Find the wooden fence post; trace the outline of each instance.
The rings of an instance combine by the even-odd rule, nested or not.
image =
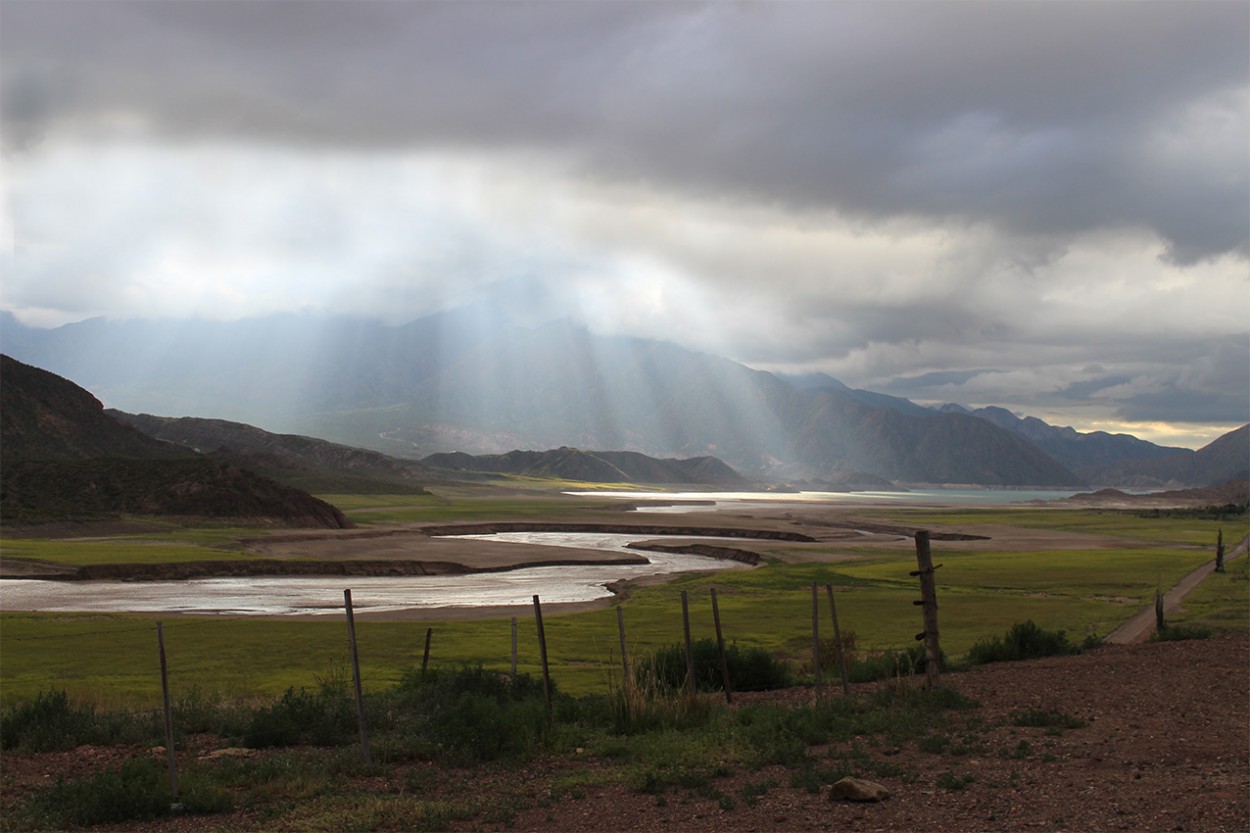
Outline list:
[[[552,723],[552,698],[547,649],[539,596],[535,593],[533,600],[539,643],[541,664],[543,677],[545,703],[548,728]]]
[[[839,622],[837,614],[832,585],[827,583],[826,588],[831,610],[831,615],[834,634],[836,655],[839,663],[844,696],[849,696],[849,682],[844,647],[840,634]]]
[[[162,686],[167,766],[168,766],[172,803],[177,804],[179,796],[179,791],[176,756],[175,752],[171,700],[169,688],[166,657],[163,634],[163,622],[157,621],[156,626],[158,640],[159,660]]]
[[[688,696],[692,698],[696,697],[696,680],[688,608],[688,595],[686,590],[680,591],[682,611],[687,673],[687,688]]]
[[[816,700],[823,699],[823,685],[820,662],[819,626],[818,621],[819,617],[818,604],[819,600],[817,583],[813,582],[811,589],[812,611],[812,665],[815,682]]]
[[[1223,539],[1222,528],[1219,528],[1217,536],[1217,540],[1215,564],[1215,572],[1222,573],[1226,572],[1224,563],[1225,557],[1225,549]]]
[[[937,613],[938,609],[934,573],[937,568],[933,565],[928,530],[920,530],[915,533],[915,542],[918,570],[910,574],[919,577],[922,595],[922,599],[913,603],[923,606],[924,631],[916,636],[916,640],[925,640],[926,663],[926,684],[931,687],[937,680],[940,670],[940,651]]]
[[[351,593],[351,589],[344,589],[344,600],[349,636],[350,653],[352,662],[355,696],[359,731],[362,748],[362,753],[365,764],[371,764],[371,757],[364,706],[361,678],[358,655]]]
[[[619,604],[616,609],[623,676],[623,681],[622,683],[624,690],[629,690],[632,684],[629,665],[626,638],[626,634],[622,608]]]
[[[424,643],[423,656],[421,670],[423,677],[426,673],[428,666],[430,654],[432,635],[432,627],[427,627]]]
[[[515,680],[517,676],[518,656],[518,622],[517,617],[511,617],[511,677]]]
[[[724,691],[727,704],[732,704],[732,690],[724,643],[716,591],[713,586],[710,591],[716,636]]]

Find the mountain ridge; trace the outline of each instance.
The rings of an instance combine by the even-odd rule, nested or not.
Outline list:
[[[709,456],[683,459],[656,459],[637,452],[619,451],[588,451],[567,447],[542,451],[514,450],[502,455],[469,455],[462,452],[440,453],[423,458],[422,464],[433,469],[459,473],[466,472],[510,474],[519,476],[550,477],[594,483],[639,483],[659,485],[676,485],[719,486],[727,489],[748,487],[751,483],[717,458]]]
[[[81,368],[83,383],[118,410],[234,420],[278,433],[305,435],[414,460],[449,450],[491,455],[524,448],[608,448],[660,458],[717,457],[749,479],[836,481],[853,473],[904,484],[1083,487],[1090,479],[1020,432],[965,415],[944,413],[871,391],[855,391],[827,376],[799,386],[775,375],[662,341],[596,335],[565,320],[528,328],[512,324],[502,312],[440,313],[397,327],[356,319],[288,315],[234,322],[117,322],[94,320],[47,331],[2,329],[0,340],[51,360],[50,369]]]
[[[938,409],[950,413],[960,413],[980,418],[1024,436],[1065,464],[1089,483],[1133,487],[1211,486],[1247,477],[1250,472],[1250,425],[1235,429],[1197,450],[1159,446],[1127,434],[1112,434],[1102,431],[1083,433],[1069,427],[1056,427],[1032,416],[1020,417],[1005,409],[991,406],[971,410],[951,402]]]

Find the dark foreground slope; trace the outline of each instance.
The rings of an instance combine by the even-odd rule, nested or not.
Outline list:
[[[157,440],[109,416],[95,397],[66,379],[6,357],[0,357],[0,511],[5,525],[137,515],[188,516],[227,519],[235,523],[344,529],[350,524],[338,509],[309,495],[239,467],[208,459],[188,448]]]

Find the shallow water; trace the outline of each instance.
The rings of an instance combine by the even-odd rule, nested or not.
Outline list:
[[[571,495],[641,500],[712,501],[714,505],[681,504],[665,507],[645,507],[639,511],[678,513],[705,512],[728,507],[741,508],[750,506],[773,507],[788,503],[809,505],[822,503],[864,505],[1002,505],[1064,499],[1080,493],[1072,490],[952,489],[917,489],[908,491],[862,491],[840,492],[811,491],[789,492],[683,492],[577,491],[565,492]]]
[[[387,577],[255,577],[143,582],[100,581],[82,582],[12,579],[0,581],[0,609],[8,611],[185,613],[231,615],[342,615],[344,589],[352,589],[353,608],[360,612],[380,612],[413,609],[531,604],[534,595],[551,604],[592,601],[612,595],[605,585],[619,580],[668,573],[747,568],[738,562],[691,555],[630,550],[625,545],[634,541],[653,540],[657,536],[530,532],[458,537],[463,539],[476,538],[552,546],[627,552],[647,558],[650,564],[586,565],[523,568],[504,572],[443,576]]]

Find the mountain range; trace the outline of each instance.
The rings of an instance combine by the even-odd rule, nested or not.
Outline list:
[[[596,483],[633,483],[663,485],[692,485],[715,486],[728,490],[749,488],[752,484],[719,459],[710,456],[682,459],[657,459],[635,452],[587,451],[566,447],[538,452],[515,450],[503,455],[469,455],[462,452],[441,453],[424,458],[421,464],[453,476],[462,476],[475,473],[496,473],[522,476],[565,479]]]
[[[514,450],[576,448],[637,452],[655,458],[717,457],[748,478],[776,481],[882,479],[901,484],[1080,487],[1088,484],[1113,486],[1208,485],[1225,471],[1244,472],[1250,453],[1244,431],[1208,452],[1163,448],[1126,435],[1083,434],[997,409],[927,408],[897,397],[852,389],[826,375],[786,378],[656,340],[598,336],[564,321],[531,328],[510,323],[504,311],[477,308],[444,313],[396,327],[365,320],[291,315],[230,322],[159,322],[90,320],[50,330],[26,328],[7,315],[0,324],[0,350],[74,379],[114,407],[126,411],[232,420],[279,432],[311,436],[415,461],[437,454],[501,455]]]

